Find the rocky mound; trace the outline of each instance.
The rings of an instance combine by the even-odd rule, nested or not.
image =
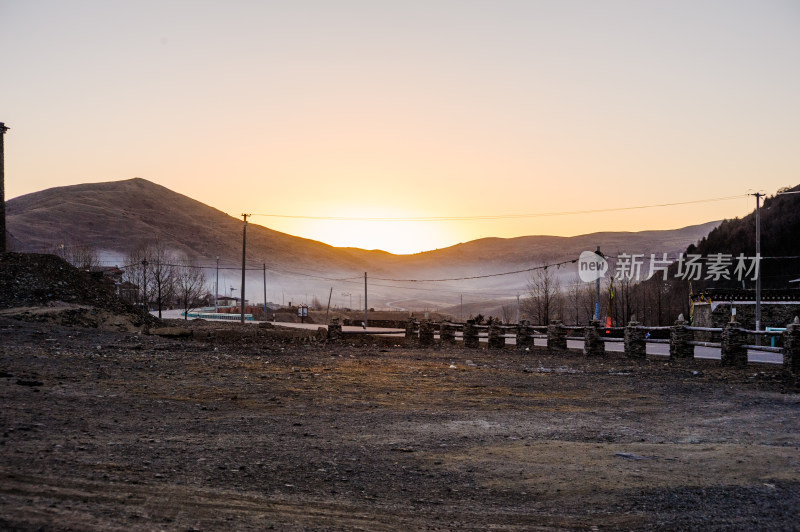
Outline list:
[[[93,278],[89,273],[78,269],[55,255],[18,253],[0,253],[0,304],[1,314],[39,321],[66,321],[71,324],[83,326],[97,326],[108,325],[127,330],[155,324],[158,320],[134,306],[122,300],[101,282]]]

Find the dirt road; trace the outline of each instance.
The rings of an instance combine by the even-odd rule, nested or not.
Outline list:
[[[0,528],[24,530],[178,530],[346,529],[367,530],[430,529],[627,529],[788,530],[796,527],[800,496],[800,398],[796,383],[772,365],[732,371],[702,360],[683,367],[659,361],[634,362],[610,352],[608,359],[588,359],[576,354],[450,349],[411,350],[393,346],[397,339],[358,340],[358,345],[296,345],[283,338],[240,341],[184,340],[1,320],[0,325],[0,394],[3,406],[0,469]]]

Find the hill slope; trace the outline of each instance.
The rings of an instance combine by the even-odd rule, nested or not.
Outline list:
[[[795,193],[766,197],[760,212],[761,238],[761,256],[765,257],[761,266],[762,284],[763,288],[788,288],[790,280],[800,278],[800,227],[800,185],[786,191]],[[718,253],[730,254],[735,257],[741,253],[749,257],[755,254],[756,217],[754,211],[741,219],[725,220],[698,243],[697,247],[690,247],[689,252],[696,253],[706,256]],[[711,286],[717,288],[741,286],[735,279],[728,281],[722,280],[712,283],[701,283],[698,287]]]
[[[418,279],[482,275],[526,268],[543,261],[573,259],[582,251],[600,246],[606,252],[676,252],[704,237],[718,222],[709,223],[670,231],[599,233],[574,237],[530,236],[506,239],[486,238],[438,250],[408,255],[394,255],[386,252],[333,247],[323,243],[286,234],[252,223],[248,225],[248,259],[254,268],[266,264],[270,274],[269,285],[282,287],[284,300],[287,291],[297,294],[327,294],[330,286],[357,293],[363,290],[363,282],[355,279],[366,271],[372,276],[387,279]],[[242,221],[218,210],[144,179],[136,178],[130,180],[53,188],[7,201],[7,222],[12,250],[38,252],[51,250],[58,245],[84,244],[124,257],[135,245],[158,241],[177,251],[197,257],[204,264],[213,264],[216,256],[221,257],[221,264],[233,267],[240,262]],[[419,304],[450,302],[465,290],[524,290],[528,276],[519,275],[511,277],[496,277],[472,283],[461,283],[432,290],[395,283],[375,283],[374,295],[379,301],[402,297],[428,298]],[[260,283],[248,281],[248,294],[262,294]],[[233,272],[224,271],[222,276],[231,287],[238,286]],[[333,282],[330,278],[349,277],[347,282]],[[267,299],[276,299],[274,291]]]

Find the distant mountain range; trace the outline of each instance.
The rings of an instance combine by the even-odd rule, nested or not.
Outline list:
[[[344,300],[342,293],[362,294],[364,271],[372,279],[370,300],[377,306],[384,306],[393,300],[403,300],[393,306],[405,308],[434,308],[455,303],[463,293],[472,299],[509,296],[515,291],[524,291],[529,276],[524,274],[442,283],[413,283],[402,280],[480,276],[528,268],[541,263],[574,259],[582,252],[599,246],[605,252],[676,253],[697,242],[721,223],[716,221],[674,230],[630,232],[602,232],[572,237],[530,236],[511,238],[485,238],[437,250],[408,255],[394,255],[383,251],[342,248],[272,230],[253,223],[248,224],[247,256],[249,268],[267,267],[267,299],[279,302],[288,295],[296,301],[315,295],[325,300],[332,286],[341,305]],[[179,253],[196,257],[199,263],[211,266],[219,255],[222,266],[234,268],[240,265],[242,221],[209,206],[144,179],[135,178],[128,180],[53,188],[8,200],[6,207],[9,246],[12,250],[34,252],[50,251],[59,245],[88,245],[124,263],[124,258],[134,246],[159,241]],[[262,274],[253,272],[248,277],[248,300],[263,301]],[[235,270],[223,270],[220,292],[227,286],[239,288]]]

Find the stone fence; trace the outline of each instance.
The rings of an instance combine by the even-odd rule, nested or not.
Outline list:
[[[681,315],[672,327],[646,327],[633,320],[625,327],[605,327],[600,321],[593,321],[587,326],[567,326],[556,319],[546,326],[533,326],[527,321],[512,325],[495,323],[488,325],[476,324],[474,320],[468,320],[464,323],[421,321],[409,318],[405,324],[405,344],[410,347],[456,346],[457,342],[457,333],[461,333],[462,344],[466,348],[478,348],[482,338],[486,338],[488,349],[500,349],[505,347],[507,338],[515,339],[516,348],[527,350],[545,348],[534,344],[536,338],[546,339],[546,349],[567,351],[567,340],[584,341],[583,350],[586,357],[606,357],[605,342],[619,342],[623,344],[623,352],[628,358],[645,359],[647,355],[646,349],[647,343],[658,343],[669,344],[669,359],[675,361],[692,360],[696,345],[721,349],[721,362],[722,366],[743,367],[748,363],[747,351],[752,350],[782,354],[784,368],[800,376],[800,320],[796,316],[792,323],[788,324],[785,331],[758,331],[743,329],[737,321],[730,321],[724,328],[690,327]],[[336,340],[347,334],[382,334],[368,331],[349,332],[342,331],[342,327],[335,318],[328,328],[329,340]],[[747,344],[748,337],[764,337],[777,336],[783,339],[783,347],[775,347]],[[695,341],[696,334],[720,333],[722,342]],[[669,339],[651,339],[648,334],[655,331],[669,331]],[[623,338],[609,337],[603,333],[624,331]],[[435,337],[435,329],[440,330],[438,342]],[[384,334],[403,334],[393,331]]]

